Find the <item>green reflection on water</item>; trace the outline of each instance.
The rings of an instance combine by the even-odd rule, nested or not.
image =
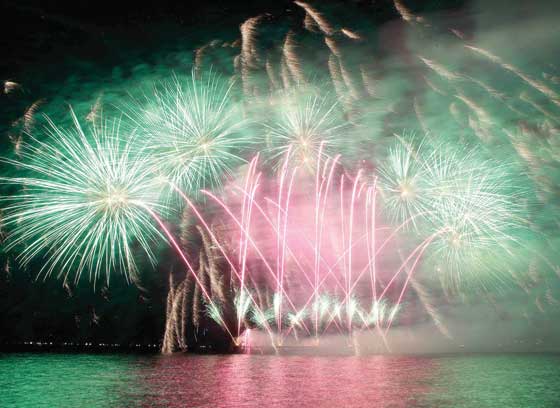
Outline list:
[[[0,407],[110,407],[129,406],[126,402],[132,394],[139,392],[141,384],[137,380],[135,366],[139,356],[119,355],[38,354],[6,354],[0,356]]]
[[[434,407],[475,408],[504,408],[508,407],[531,408],[555,408],[560,406],[560,354],[505,354],[503,355],[475,355],[442,357],[438,359],[440,369],[434,381],[428,400]]]
[[[224,404],[246,402],[248,407],[255,406],[285,407],[333,406],[333,396],[325,397],[334,390],[346,395],[348,406],[364,406],[365,401],[377,408],[399,407],[448,408],[556,408],[560,399],[560,354],[498,354],[450,356],[398,357],[369,356],[341,358],[323,357],[253,356],[210,356],[176,355],[170,356],[124,355],[34,354],[0,354],[0,407],[171,407],[196,406],[213,408]],[[288,379],[292,376],[306,378],[305,392],[293,392],[294,382],[278,383],[278,378]],[[339,370],[325,370],[317,368],[334,363],[346,368],[341,376]]]

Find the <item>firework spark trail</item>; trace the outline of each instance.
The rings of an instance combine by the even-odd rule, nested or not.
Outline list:
[[[233,68],[236,75],[242,75],[242,61],[241,54],[237,54],[233,59]],[[243,84],[243,88],[245,92],[246,83],[241,76],[241,80]]]
[[[540,296],[537,296],[535,299],[535,305],[540,312],[544,314],[545,313],[545,309],[542,303]]]
[[[249,237],[248,232],[250,231],[252,211],[255,195],[259,186],[260,173],[256,175],[256,166],[258,158],[257,155],[251,163],[246,179],[245,184],[246,191],[249,191],[249,195],[243,197],[242,212],[242,226],[247,232],[247,233],[240,232],[240,245],[239,249],[240,253],[240,259],[242,267],[241,276],[242,289],[245,283],[247,256],[249,245]],[[238,323],[238,336],[240,329],[240,317]],[[259,307],[258,312],[262,313]]]
[[[421,23],[425,21],[423,17],[415,15],[401,0],[395,0],[393,1],[395,8],[403,19],[405,21],[408,23],[413,23],[417,22]]]
[[[13,146],[14,151],[17,157],[21,159],[21,149],[23,141],[23,137],[20,133],[19,135],[8,134],[9,139]]]
[[[313,33],[317,33],[321,32],[319,27],[313,18],[307,13],[306,13],[304,18],[303,25],[306,30]]]
[[[204,55],[210,46],[210,44],[206,44],[202,46],[195,49],[194,66],[195,71],[198,73],[200,72],[203,66],[203,61]]]
[[[358,275],[353,284],[349,289],[345,291],[345,295],[341,302],[348,304],[353,303],[352,297],[355,289],[362,277],[369,269],[372,263],[381,252],[384,247],[395,237],[399,230],[403,228],[411,220],[408,220],[402,224],[390,234],[375,252],[370,257],[368,254],[368,262]],[[414,255],[414,251],[406,260],[402,262],[401,267],[393,276],[390,282],[386,285],[384,290],[380,296],[376,297],[374,304],[375,305],[382,301],[382,298],[391,287],[397,276]],[[385,339],[385,334],[381,332],[380,335]],[[425,241],[427,246],[430,243]],[[419,248],[417,246],[416,252]],[[365,320],[363,324],[366,324]],[[398,305],[394,307],[398,307]]]
[[[420,107],[419,98],[415,97],[413,99],[413,108],[414,110],[419,123],[424,133],[428,133],[429,129],[424,116]]]
[[[165,224],[154,211],[150,208],[146,206],[145,209],[155,220],[161,229],[176,252],[187,267],[194,279],[197,284],[195,287],[199,289],[210,304],[217,308],[215,303],[200,278],[176,241],[172,234],[166,226]],[[223,326],[222,326],[235,343],[235,338],[223,320],[222,322]]]
[[[285,58],[281,58],[280,74],[281,78],[284,89],[290,89],[292,84],[290,72],[285,60]]]
[[[101,113],[102,109],[102,104],[103,92],[101,92],[97,98],[89,113],[87,115],[85,119],[86,121],[94,123],[97,120]]]
[[[321,285],[316,285],[314,286],[318,287]],[[344,256],[346,256],[345,254]],[[331,175],[331,177],[332,177],[332,176]],[[320,202],[320,201],[319,200],[319,202]],[[281,224],[280,225],[281,227]],[[284,225],[285,225],[285,224],[284,223]],[[317,318],[317,320],[318,320],[318,319]]]
[[[407,224],[411,223],[413,219],[419,217],[424,216],[429,213],[423,214],[416,214],[395,228],[389,235],[374,252],[369,256],[368,254],[368,262],[361,270],[357,275],[353,285],[350,288],[350,294],[354,291],[359,282],[366,272],[369,271],[378,256],[382,254],[382,250],[392,241],[398,236],[399,232],[406,229]],[[373,236],[376,231],[380,231],[380,228],[370,234]],[[348,294],[344,295],[348,297]],[[346,297],[344,300],[346,301]]]
[[[186,317],[186,282],[182,281],[178,286],[175,294],[174,303],[172,312],[173,316],[179,316],[179,319],[174,319],[175,321],[174,328],[176,332],[176,336],[178,345],[182,350],[186,349],[185,339],[186,337],[186,328],[187,324]]]
[[[391,349],[386,337],[386,333],[381,329],[381,322],[383,319],[383,311],[379,312],[380,304],[384,305],[384,303],[378,302],[374,302],[372,306],[372,312],[368,315],[364,310],[360,308],[354,297],[349,302],[349,309],[347,312],[348,316],[352,319],[352,324],[354,321],[353,316],[357,315],[362,323],[362,329],[366,329],[371,330],[372,328],[369,319],[373,318],[373,329],[381,338],[387,350],[390,352]],[[329,319],[326,323],[322,332],[322,334],[326,334],[333,322],[341,334],[344,329],[340,326],[342,320],[341,315],[342,303],[334,304],[334,308],[333,312],[327,311]],[[347,301],[344,300],[343,303]]]
[[[297,52],[298,45],[295,39],[295,33],[290,30],[286,35],[282,49],[285,62],[294,81],[296,86],[300,86],[306,82],[305,76],[303,71],[301,62]]]
[[[220,199],[214,194],[206,190],[200,191],[205,195],[212,199],[224,209],[228,215],[246,237],[248,241],[256,252],[258,256],[262,261],[266,270],[270,273],[273,278],[276,279],[276,275],[274,272],[274,268],[272,268],[266,257],[263,253],[254,239],[249,232],[240,222],[237,218],[222,200]],[[290,298],[284,287],[282,287],[282,295],[285,296],[293,310],[298,310],[294,304]]]
[[[453,28],[449,28],[449,31],[459,39],[461,40],[465,40],[465,36],[463,32],[457,29]]]
[[[315,204],[314,219],[315,223],[314,227],[315,231],[314,265],[314,301],[317,303],[320,266],[319,260],[320,256],[322,232],[322,224],[319,219],[319,216],[321,204],[321,190],[322,184],[319,183],[319,178],[321,173],[320,162],[322,150],[325,144],[321,143],[319,147],[319,152],[317,156],[317,165],[315,183]],[[315,317],[315,338],[318,334],[318,316],[316,312]]]
[[[377,194],[376,187],[377,179],[375,179],[373,186],[369,187],[367,191],[365,211],[366,236],[366,240],[368,260],[368,266],[370,273],[370,278],[373,302],[377,302],[377,292],[376,288],[377,284],[376,267],[376,233],[375,235],[376,227],[376,198]]]
[[[307,15],[310,16],[323,33],[329,36],[334,34],[335,30],[325,17],[317,10],[307,3],[297,0],[299,1],[294,1],[295,4],[304,9]]]
[[[240,62],[241,74],[243,84],[243,88],[245,95],[253,95],[255,92],[255,86],[251,78],[252,72],[259,69],[262,64],[262,57],[260,54],[257,43],[258,27],[263,21],[265,16],[262,15],[261,15],[247,19],[240,27],[241,37],[241,52],[239,62]]]
[[[345,178],[343,174],[340,179],[340,215],[341,235],[342,249],[346,248],[345,214],[344,207],[344,182]],[[342,264],[343,266],[342,270],[345,286],[345,292],[347,309],[348,311],[348,305],[350,301],[350,293],[347,289],[350,287],[350,283],[347,280],[348,275],[346,269],[346,261],[345,263],[346,256],[346,252],[343,252],[343,260]]]
[[[262,15],[261,15],[247,19],[240,27],[241,37],[241,48],[242,64],[248,68],[256,68],[260,61],[257,45],[256,43],[257,27],[265,17]]]
[[[475,52],[481,55],[500,66],[504,69],[511,72],[519,77],[533,88],[550,98],[550,99],[555,105],[560,106],[560,96],[553,90],[544,84],[530,77],[514,66],[504,61],[499,57],[484,49],[468,45],[465,45],[466,48]]]
[[[332,54],[338,58],[342,58],[342,54],[341,49],[338,45],[338,43],[335,38],[331,37],[325,37],[324,39],[325,43],[332,53]]]
[[[401,222],[411,217],[411,215],[418,213],[424,213],[426,209],[425,201],[418,184],[422,181],[422,176],[418,171],[419,164],[415,159],[416,153],[405,143],[401,143],[398,147],[390,150],[386,163],[379,169],[380,187],[380,191],[383,196],[385,204],[391,215],[393,221]],[[413,228],[417,227],[415,220],[413,218]]]
[[[461,112],[456,102],[451,102],[449,106],[449,111],[451,115],[457,124],[464,126],[465,122]]]
[[[407,22],[413,22],[416,20],[416,16],[399,0],[394,0],[394,4],[395,8],[403,19]]]
[[[540,112],[545,116],[552,120],[554,122],[558,124],[560,124],[560,120],[558,116],[552,113],[540,104],[531,98],[526,92],[522,92],[520,96],[520,99],[525,102],[532,106],[535,109]]]
[[[252,203],[272,229],[275,236],[277,237],[281,234],[276,228],[274,223],[271,219],[266,213],[264,209],[255,200]],[[285,248],[289,253],[299,270],[306,279],[310,286],[313,287],[313,284],[307,273],[305,269],[298,260],[293,252],[290,247]],[[281,207],[275,202],[267,197],[264,200],[274,206],[279,212],[283,211]],[[249,198],[249,194],[241,189],[237,189],[240,193]],[[311,242],[306,240],[306,244],[307,242],[310,247],[314,246]],[[321,261],[325,262],[322,258]]]
[[[283,286],[285,270],[286,243],[289,214],[290,202],[294,180],[297,171],[297,167],[292,170],[292,171],[284,206],[284,211],[280,212],[281,206],[278,210],[278,231],[282,230],[282,236],[279,247],[280,252],[280,256],[277,262],[280,264],[279,278],[279,287],[277,291],[279,294]],[[279,333],[281,334],[282,325],[281,316],[282,296],[280,296],[280,301],[278,307],[278,323]],[[279,193],[279,200],[278,202],[280,206],[282,205],[281,194],[283,187],[283,182],[284,174],[283,172]],[[283,230],[280,223],[282,214],[284,218],[283,223]],[[287,159],[286,164],[283,169],[287,169]]]
[[[408,269],[406,274],[407,276],[399,295],[395,306],[393,310],[396,311],[400,306],[408,285],[413,276],[413,274],[419,261],[431,242],[439,235],[446,231],[442,230],[436,232],[427,238],[418,246],[411,253],[398,269],[378,298],[381,300],[399,273],[403,270]],[[391,326],[395,317],[395,313],[393,312],[390,317],[387,325],[385,329],[385,333],[386,335]],[[410,268],[407,267],[408,263],[412,258],[414,256],[416,256],[415,260]]]
[[[22,117],[15,121],[12,126],[16,126],[21,123],[23,126],[23,130],[25,134],[31,133],[35,124],[35,116],[40,106],[45,103],[45,99],[39,99],[31,104],[25,111]]]
[[[325,215],[327,204],[327,199],[330,188],[332,184],[335,169],[340,155],[333,157],[327,178],[325,173],[329,167],[329,157],[323,168],[323,174],[319,183],[320,165],[320,160],[321,154],[319,154],[317,160],[317,168],[315,194],[315,245],[313,246],[314,254],[314,278],[313,293],[308,299],[304,306],[304,308],[312,301],[316,304],[319,298],[319,290],[328,277],[333,275],[338,286],[341,285],[338,279],[333,274],[336,266],[340,261],[344,262],[347,250],[342,254],[332,267],[328,265],[321,255],[321,251],[323,239],[323,231],[325,223]],[[320,262],[324,262],[328,272],[322,279],[319,278],[320,266]],[[315,318],[315,335],[317,338],[318,332],[318,317],[316,313]],[[345,287],[341,286],[344,291]]]
[[[479,120],[484,126],[486,128],[492,126],[493,122],[489,114],[479,105],[471,99],[467,97],[464,94],[460,93],[455,96],[465,103],[476,115]]]
[[[242,266],[241,279],[243,283],[247,272],[246,267],[247,261],[247,257],[249,245],[249,234],[251,226],[251,221],[252,209],[255,195],[259,185],[260,174],[257,174],[249,192],[249,204],[245,207],[246,209],[244,224],[241,224],[245,232],[240,233],[241,245],[241,255],[242,253],[241,262]]]
[[[267,59],[265,65],[265,69],[268,77],[271,90],[271,92],[278,90],[282,88],[281,79],[279,79],[275,71],[275,69],[270,59]]]
[[[346,86],[342,78],[342,73],[341,75],[340,68],[339,59],[335,55],[331,54],[328,61],[328,67],[330,75],[336,94],[341,101],[344,105],[347,111],[348,109],[348,104],[346,103],[347,97],[347,91]]]
[[[316,221],[316,246],[314,267],[318,274],[320,266],[321,252],[321,246],[323,239],[323,229],[325,222],[325,215],[327,204],[327,199],[334,175],[334,171],[337,165],[339,158],[337,154],[332,161],[327,179],[323,173],[322,180],[320,186],[317,178],[316,183],[317,187],[316,188],[316,215],[315,213]],[[317,175],[318,178],[320,168],[319,155],[317,164],[318,168]],[[325,162],[324,171],[329,167],[329,163]],[[321,195],[323,196],[322,211],[321,210]]]
[[[193,307],[193,316],[197,321],[197,326],[200,326],[199,322],[201,321],[204,316],[216,317],[218,320],[219,327],[225,328],[228,324],[224,321],[224,317],[221,313],[214,315],[212,311],[217,310],[221,310],[219,303],[215,299],[214,293],[212,291],[209,273],[208,249],[203,244],[198,254],[198,260],[199,260],[197,273],[201,283],[201,287],[207,292],[212,301],[213,302],[208,304],[205,300],[201,290],[199,289],[198,297],[196,297],[197,301]],[[235,338],[232,336],[231,340],[235,342]]]
[[[483,81],[479,79],[468,76],[465,76],[465,78],[477,85],[488,93],[492,97],[500,101],[505,101],[506,97],[505,95]]]
[[[557,300],[552,293],[552,291],[549,287],[546,291],[545,297],[547,301],[550,305],[556,305],[560,304],[560,301]]]
[[[194,213],[209,235],[214,244],[215,244],[230,267],[236,277],[240,282],[240,290],[247,298],[250,303],[258,312],[262,313],[261,309],[258,303],[251,294],[246,284],[245,279],[247,259],[246,260],[247,247],[247,243],[240,243],[240,252],[244,254],[239,259],[242,269],[240,273],[233,262],[225,249],[216,236],[199,211],[189,198],[179,189],[175,185],[173,187]],[[241,313],[238,314],[237,331],[237,338],[241,333],[241,322],[245,314]],[[250,216],[248,216],[246,220],[241,225],[245,228],[249,228],[250,224]],[[266,326],[267,331],[271,332],[270,328]],[[253,192],[253,200],[255,188],[252,188]],[[256,159],[251,162],[256,164]],[[251,169],[248,173],[251,174]],[[246,239],[242,241],[249,241]]]
[[[172,353],[178,347],[181,351],[187,348],[185,341],[187,322],[187,303],[189,278],[175,286],[172,273],[169,274],[169,290],[167,300],[166,323],[162,345],[162,353],[167,354]]]
[[[357,84],[353,77],[352,73],[345,63],[343,58],[339,58],[338,60],[340,68],[340,73],[343,80],[346,85],[346,87],[349,91],[350,95],[354,100],[358,100],[365,96],[363,87]]]
[[[280,210],[284,208],[287,213],[289,206],[289,196],[286,200],[285,208],[282,205],[282,196],[284,189],[284,183],[287,170],[289,153],[290,153],[291,148],[287,151],[287,156],[282,166],[282,170],[280,174],[280,178],[278,192],[278,205],[276,221],[277,223],[275,228],[278,232],[276,242],[276,275],[277,285],[276,292],[281,293],[282,284],[283,284],[282,270],[284,266],[283,263],[283,256],[285,253],[285,248],[282,244],[286,239],[284,230],[282,226],[282,215],[287,220],[287,215]],[[278,305],[276,317],[278,328],[278,332],[281,333],[282,326],[281,317],[281,301],[282,297],[280,295],[280,301]]]
[[[366,91],[369,96],[376,96],[377,94],[376,80],[374,76],[370,71],[373,71],[372,67],[369,67],[361,63],[360,68],[360,72],[362,79],[363,84]],[[329,72],[330,68],[331,59],[329,56]],[[332,71],[331,76],[332,78]]]
[[[424,80],[430,89],[431,89],[438,94],[443,96],[447,96],[447,93],[440,88],[435,85],[427,76],[423,76]]]
[[[363,38],[357,33],[347,28],[343,28],[339,31],[347,37],[354,40],[362,40]]]
[[[328,66],[329,71],[336,93],[343,99],[348,99],[348,96],[355,100],[362,98],[368,93],[372,94],[371,81],[369,81],[369,86],[364,87],[357,84],[358,81],[354,78],[354,71],[350,65],[346,64],[342,51],[336,38],[328,36],[324,38],[325,43],[332,53],[329,57]],[[367,82],[363,79],[368,75],[360,64],[359,70],[360,82]],[[347,30],[343,34],[349,36],[354,34]]]
[[[417,279],[411,278],[410,281],[411,286],[417,294],[420,301],[427,312],[431,318],[439,332],[444,336],[449,339],[453,339],[453,337],[439,314],[437,309],[430,300],[430,296],[427,289],[423,285],[419,283]]]
[[[162,352],[166,354],[172,352],[175,340],[172,336],[173,331],[172,330],[173,323],[171,318],[172,314],[173,304],[175,291],[174,287],[173,276],[171,272],[169,275],[169,288],[167,297],[166,308],[166,327],[164,333],[164,337],[162,343]]]
[[[338,257],[332,265],[327,264],[323,257],[320,259],[328,269],[328,273],[324,276],[316,283],[309,282],[313,290],[313,294],[308,299],[303,308],[307,307],[314,299],[315,293],[320,293],[314,288],[320,289],[329,277],[334,277],[337,285],[339,287],[343,290],[344,296],[343,301],[345,302],[349,296],[347,292],[345,284],[337,279],[336,275],[334,275],[335,269],[341,262],[343,265],[350,248],[346,248]],[[351,287],[350,295],[358,284],[360,279],[369,268],[370,262],[364,267]],[[356,246],[358,243],[366,238],[365,235],[354,241],[353,246]],[[309,243],[311,249],[314,249],[313,243]],[[384,245],[389,241],[388,240],[384,242]],[[380,252],[378,249],[376,253]]]
[[[21,85],[16,82],[12,81],[6,80],[3,85],[3,91],[6,95],[11,93],[17,90],[21,89]]]
[[[334,268],[345,259],[345,257],[349,249],[347,248],[337,259],[332,265],[328,264],[326,260],[321,256],[318,261],[322,262],[327,269],[328,273],[320,280],[318,284],[314,283],[308,276],[305,269],[301,265],[297,258],[288,245],[287,250],[292,257],[294,262],[312,289],[322,287],[324,282],[330,277],[335,278],[336,283],[344,292],[345,288],[344,285],[339,281],[336,275],[334,275]],[[277,236],[280,233],[274,228],[274,224],[257,203],[254,203],[255,207],[259,210],[261,214],[273,229],[274,234]],[[310,240],[304,239],[310,249],[315,250],[315,244]],[[303,307],[307,307],[309,303],[313,300],[314,295],[311,295]],[[283,211],[277,203],[265,199],[281,211]]]
[[[227,299],[224,292],[221,284],[222,278],[218,276],[218,269],[216,263],[216,255],[213,251],[212,247],[212,243],[204,229],[201,226],[197,225],[197,230],[203,241],[203,246],[206,257],[206,268],[207,272],[210,282],[210,290],[212,297],[217,297],[219,301],[222,305],[226,303]]]
[[[192,299],[191,316],[193,326],[195,330],[193,334],[196,340],[197,335],[200,327],[200,322],[201,312],[203,309],[203,300],[201,295],[201,291],[206,289],[202,286],[202,282],[199,275],[201,271],[202,265],[201,265],[198,272],[194,272],[194,277],[196,275],[197,283],[194,287]],[[233,341],[233,335],[232,338]]]
[[[181,326],[181,339],[180,344],[185,350],[187,347],[186,339],[187,331],[187,326],[189,314],[188,309],[190,297],[194,291],[193,289],[194,281],[188,274],[184,282],[184,287],[181,292],[181,312],[180,317],[182,325]]]
[[[255,178],[252,183],[252,187],[248,194],[249,203],[246,208],[247,208],[246,218],[244,226],[242,223],[242,231],[240,231],[240,235],[244,237],[243,248],[242,266],[243,270],[243,277],[247,272],[246,267],[248,256],[249,242],[253,207],[254,207],[256,193],[259,187],[259,180],[261,175],[260,173],[255,176]],[[262,313],[259,309],[257,312]]]
[[[330,268],[329,274],[331,273],[333,268],[337,266],[339,262],[342,262],[343,269],[343,276],[346,281],[344,288],[345,298],[344,296],[343,302],[350,302],[352,293],[354,288],[358,283],[359,278],[363,275],[363,273],[369,269],[371,260],[369,262],[362,271],[357,279],[355,279],[353,285],[350,286],[350,290],[348,290],[349,275],[347,271],[348,270],[347,261],[349,254],[358,243],[360,241],[367,239],[367,233],[357,240],[353,240],[352,245],[347,247],[343,245],[345,249],[338,257],[338,258]],[[318,291],[322,286],[328,275],[318,282],[314,284],[314,288],[313,295],[308,300],[304,307],[306,307],[310,301],[317,297],[319,292]],[[376,251],[379,252],[382,248],[390,239],[391,237]],[[341,229],[343,236],[345,235],[345,229],[343,226]],[[315,299],[314,303],[318,303],[318,299]],[[342,203],[344,201],[343,196],[341,196]],[[344,223],[344,217],[342,212],[342,219]]]
[[[249,191],[249,183],[255,180],[256,167],[258,160],[258,155],[251,160],[245,180],[244,190],[245,192]],[[241,216],[241,224],[246,226],[247,220],[246,222],[247,215],[246,211],[248,202],[248,197],[244,196],[242,203]],[[244,235],[240,234],[239,245],[239,251],[238,249],[239,257],[238,261],[241,265],[243,256],[243,236]]]
[[[451,82],[461,80],[462,76],[451,71],[446,68],[442,65],[432,60],[419,56],[417,57],[427,66],[435,72],[441,77]]]
[[[549,73],[543,72],[542,71],[542,75],[544,79],[554,84],[559,85],[560,85],[560,76],[553,75]]]
[[[482,142],[487,143],[491,140],[492,135],[488,132],[488,128],[482,125],[481,121],[474,118],[469,115],[468,118],[467,122],[469,127],[474,133]]]
[[[200,47],[195,49],[194,61],[193,68],[197,75],[203,75],[203,70],[205,63],[205,59],[210,59],[209,64],[213,67],[218,68],[222,65],[223,61],[219,58],[214,58],[213,52],[218,49],[231,48],[239,48],[235,45],[215,39],[207,43]]]
[[[350,207],[348,235],[348,243],[349,248],[348,255],[348,279],[347,277],[348,285],[348,293],[350,293],[350,289],[352,285],[352,271],[353,267],[352,258],[352,247],[353,249],[352,241],[353,237],[354,217],[355,206],[357,197],[356,196],[357,189],[358,183],[361,177],[362,169],[360,169],[357,174],[353,183],[351,199],[350,203]],[[348,322],[349,326],[348,328],[351,332],[351,320],[349,317]]]

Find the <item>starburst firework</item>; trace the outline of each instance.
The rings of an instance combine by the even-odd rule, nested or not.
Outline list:
[[[337,101],[333,102],[330,98],[313,93],[305,95],[286,95],[277,101],[279,110],[275,120],[266,125],[268,132],[268,146],[267,151],[269,159],[277,166],[285,160],[289,161],[291,167],[299,166],[311,171],[317,163],[317,156],[322,160],[335,155],[343,150],[343,145],[347,124],[340,114],[340,107]]]
[[[146,104],[135,103],[129,115],[147,138],[147,150],[151,153],[160,172],[173,185],[190,194],[197,194],[201,188],[210,188],[220,186],[224,177],[230,175],[238,165],[245,161],[240,154],[252,144],[252,138],[247,129],[247,124],[239,105],[233,101],[233,85],[212,73],[198,79],[194,72],[186,79],[174,78],[155,87],[151,96],[146,98]]]
[[[165,210],[158,202],[160,187],[157,179],[153,177],[149,159],[142,150],[135,150],[136,135],[132,130],[124,140],[119,121],[105,122],[100,126],[86,128],[81,126],[72,110],[73,127],[68,129],[57,127],[48,117],[44,135],[39,136],[29,135],[29,143],[22,144],[19,160],[1,159],[6,163],[16,166],[25,175],[1,178],[2,183],[21,187],[20,193],[2,199],[8,202],[4,222],[11,231],[7,248],[20,247],[19,257],[24,266],[37,256],[44,260],[41,272],[48,276],[53,273],[66,278],[72,273],[78,281],[83,272],[88,272],[90,279],[95,280],[105,272],[108,281],[111,270],[118,270],[134,280],[137,268],[133,246],[138,245],[153,263],[156,258],[150,246],[161,237],[146,209],[161,211]]]
[[[419,144],[401,139],[390,151],[388,158],[379,171],[379,185],[384,198],[384,205],[392,222],[402,225],[403,229],[416,233],[423,237],[432,236],[428,243],[444,286],[456,289],[465,282],[476,281],[483,284],[497,270],[507,274],[507,268],[491,268],[491,256],[507,250],[509,260],[513,255],[513,248],[519,245],[518,233],[527,229],[526,204],[528,193],[510,166],[483,158],[484,154],[475,148],[456,149],[441,143],[433,147],[425,138]]]

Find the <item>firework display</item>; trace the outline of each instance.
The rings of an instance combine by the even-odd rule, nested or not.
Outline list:
[[[556,188],[553,171],[558,165],[559,90],[547,77],[539,79],[466,39],[451,26],[448,41],[460,50],[463,60],[453,65],[440,60],[432,48],[420,46],[409,55],[417,63],[411,73],[374,65],[364,55],[376,54],[367,42],[368,32],[338,24],[312,5],[297,1],[304,18],[297,30],[285,26],[274,46],[261,39],[272,23],[267,15],[253,17],[242,24],[240,43],[213,42],[197,49],[191,67],[152,84],[138,96],[122,96],[106,115],[102,96],[96,96],[88,114],[67,113],[72,123],[60,125],[46,115],[44,126],[33,123],[42,105],[27,109],[16,130],[13,156],[1,159],[12,169],[0,181],[12,192],[2,197],[2,220],[8,248],[24,266],[41,262],[41,274],[76,280],[109,281],[116,272],[136,283],[137,269],[158,263],[164,248],[171,249],[181,272],[170,273],[163,352],[171,352],[196,346],[205,331],[217,332],[233,347],[248,347],[255,332],[265,335],[274,350],[290,342],[341,334],[351,340],[356,332],[371,332],[390,351],[389,329],[426,316],[445,338],[453,336],[432,297],[434,293],[444,299],[462,299],[513,286],[527,287],[529,281],[553,279],[558,272],[550,242],[555,238],[534,209],[555,207]],[[396,10],[410,29],[427,35],[435,26],[395,1]],[[511,93],[495,84],[480,64],[492,64],[492,69],[511,76]],[[14,93],[21,85],[6,80],[4,93]],[[314,48],[314,61],[306,61],[307,48]],[[233,50],[234,58],[212,57]],[[558,302],[547,290],[548,303]],[[531,276],[531,268],[540,270],[540,276]]]
[[[24,265],[40,254],[44,262],[41,272],[47,275],[54,273],[65,278],[73,276],[77,281],[85,271],[92,281],[102,278],[111,270],[118,270],[133,279],[137,269],[132,241],[136,242],[153,263],[157,260],[152,249],[154,242],[163,237],[145,209],[150,208],[157,211],[165,209],[158,201],[162,185],[153,175],[151,164],[138,148],[134,132],[124,136],[117,120],[84,130],[74,113],[70,112],[75,126],[71,129],[61,129],[49,121],[45,141],[28,134],[29,142],[22,144],[18,160],[3,160],[17,167],[22,176],[2,178],[2,182],[21,186],[21,192],[6,198],[4,224],[11,229],[9,248],[21,246],[20,258]]]
[[[241,155],[251,148],[251,137],[239,105],[233,102],[232,85],[225,83],[225,79],[210,72],[203,78],[196,78],[194,71],[189,79],[179,80],[176,76],[171,80],[155,86],[150,97],[146,97],[144,103],[140,102],[132,112],[131,117],[146,141],[146,148],[154,159],[157,167],[163,178],[190,194],[194,194],[202,188],[207,186],[214,187],[219,186],[224,176],[230,176],[236,167],[244,161]]]

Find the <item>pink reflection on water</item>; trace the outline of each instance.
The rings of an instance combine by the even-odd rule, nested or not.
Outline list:
[[[430,382],[437,370],[437,363],[430,359],[419,357],[399,357],[377,356],[355,357],[311,356],[263,356],[247,355],[213,356],[174,355],[158,357],[150,368],[139,373],[146,387],[142,407],[259,407],[312,408],[372,407],[381,408],[416,407],[427,406],[422,403],[422,397],[430,392]]]

